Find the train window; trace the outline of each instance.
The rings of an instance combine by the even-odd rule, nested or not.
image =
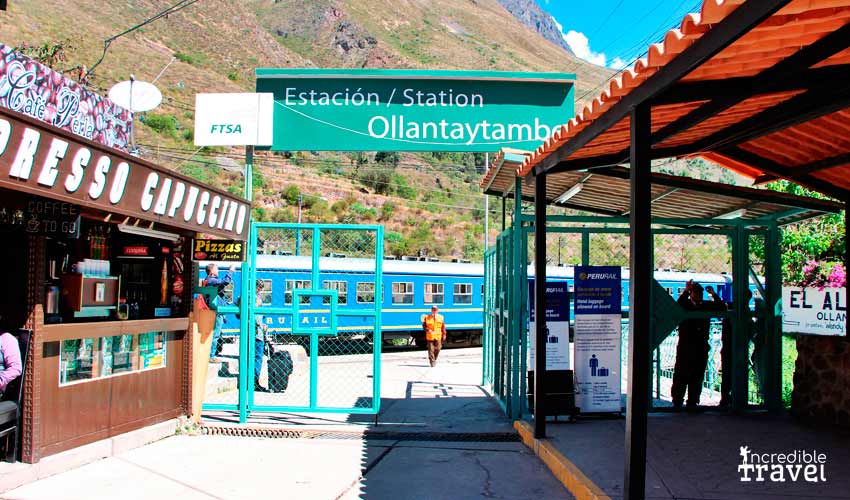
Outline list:
[[[412,282],[392,282],[392,304],[414,304],[414,290]]]
[[[454,284],[453,297],[453,304],[472,304],[472,284],[462,283]]]
[[[285,305],[292,305],[292,289],[307,289],[311,288],[311,280],[285,280]],[[310,296],[302,296],[301,299],[300,304],[310,304]]]
[[[369,304],[374,303],[375,295],[375,282],[357,282],[356,285],[356,302],[359,303]]]
[[[336,290],[338,293],[338,305],[347,305],[347,281],[323,281],[323,289],[330,290]],[[330,305],[330,297],[323,297],[323,305]]]
[[[263,290],[258,293],[261,299],[261,306],[268,306],[272,305],[272,280],[268,279],[263,279],[262,281],[264,285]]]
[[[443,304],[444,300],[444,283],[424,283],[424,304]]]

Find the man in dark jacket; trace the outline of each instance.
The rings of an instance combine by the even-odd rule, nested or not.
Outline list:
[[[219,277],[218,268],[216,264],[211,263],[206,266],[207,276],[203,282],[204,287],[217,287],[217,294],[214,296],[208,296],[205,298],[210,308],[215,310],[220,305],[226,305],[227,303],[224,292],[226,286],[233,283],[232,275],[235,269],[235,265],[231,265],[228,271],[223,278]],[[224,315],[216,313],[216,318],[211,347],[210,358],[210,362],[224,362],[218,356],[221,352],[222,348],[221,341],[221,332],[224,321]]]
[[[674,408],[682,408],[686,389],[688,394],[687,407],[692,410],[698,406],[709,352],[710,319],[689,319],[682,322],[678,327],[679,337],[671,392]],[[684,290],[677,302],[685,311],[722,311],[726,309],[725,304],[710,285],[706,290],[713,300],[709,302],[703,302],[703,287],[699,283],[689,280],[686,285]]]

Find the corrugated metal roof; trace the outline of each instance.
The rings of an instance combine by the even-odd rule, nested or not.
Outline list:
[[[652,129],[654,154],[659,157],[701,155],[741,174],[763,180],[784,177],[843,199],[850,191],[850,78],[850,0],[792,0],[687,72],[651,102]],[[552,154],[561,150],[559,164],[582,160],[590,168],[621,163],[628,158],[630,124],[628,115],[613,123],[572,153],[562,154],[566,144],[612,109],[617,103],[643,85],[662,68],[686,54],[686,50],[719,25],[746,1],[742,0],[704,0],[699,13],[686,15],[677,29],[670,30],[661,42],[649,47],[647,55],[613,79],[597,97],[536,150],[519,167],[515,173],[524,177],[545,160],[548,170]],[[732,96],[731,104],[693,120],[695,112]],[[570,183],[555,180],[559,177],[571,178],[567,173],[551,173],[548,183],[560,188]],[[485,190],[500,174],[492,166],[485,176]],[[812,53],[825,55],[809,64],[798,63]],[[684,93],[688,88],[705,90],[713,86],[714,93]],[[674,100],[672,90],[680,92]],[[552,192],[552,199],[562,194]]]

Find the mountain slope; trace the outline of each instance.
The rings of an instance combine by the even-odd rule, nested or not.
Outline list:
[[[612,72],[581,61],[521,23],[495,0],[203,0],[113,41],[88,83],[103,94],[114,84],[134,74],[137,79],[156,82],[166,99],[156,111],[138,117],[135,136],[144,157],[235,193],[241,192],[241,149],[195,148],[192,139],[195,94],[201,92],[237,92],[253,90],[255,67],[347,67],[461,69],[516,71],[568,72],[577,74],[576,96],[590,98]],[[282,221],[293,221],[298,208],[294,191],[314,196],[305,204],[303,221],[374,222],[377,218],[393,234],[388,253],[425,253],[480,258],[483,204],[477,185],[483,158],[469,154],[403,155],[398,162],[371,154],[318,154],[303,152],[288,155],[260,154],[256,155],[255,202],[260,217]],[[92,65],[103,55],[103,41],[173,5],[175,0],[138,0],[115,2],[96,0],[14,0],[0,16],[0,42],[14,46],[59,45],[63,57],[53,64],[59,70]]]
[[[546,39],[562,48],[572,55],[572,50],[562,36],[561,30],[552,16],[542,10],[535,0],[497,0],[501,5],[524,24]]]

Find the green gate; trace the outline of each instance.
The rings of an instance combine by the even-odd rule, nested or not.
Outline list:
[[[380,409],[381,312],[383,245],[383,227],[375,225],[345,225],[262,223],[253,222],[248,243],[248,258],[240,270],[239,296],[253,298],[219,308],[221,313],[239,313],[238,384],[234,396],[225,402],[207,395],[206,410],[238,410],[242,423],[252,411],[275,412],[377,414]],[[255,288],[259,278],[264,284],[262,290]]]

